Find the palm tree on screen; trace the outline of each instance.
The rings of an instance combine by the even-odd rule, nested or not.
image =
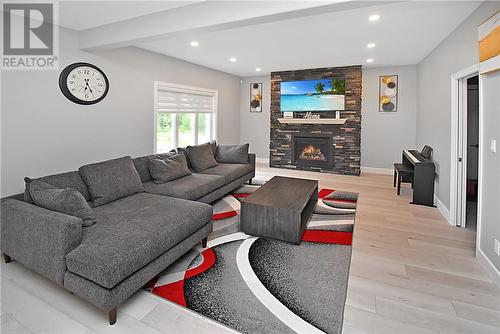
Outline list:
[[[325,88],[323,83],[320,82],[316,84],[315,88],[318,93],[322,93],[324,92],[324,88]]]
[[[341,79],[337,78],[333,78],[331,82],[330,83],[330,90],[336,94],[343,95],[345,92],[345,81]]]

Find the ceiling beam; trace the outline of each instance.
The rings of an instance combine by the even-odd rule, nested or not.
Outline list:
[[[85,30],[79,32],[79,44],[81,49],[91,51],[110,49],[128,46],[181,35],[189,36],[198,34],[290,19],[320,14],[328,12],[342,11],[359,8],[393,3],[397,1],[368,1],[364,2],[338,1],[297,1],[284,2],[276,1],[262,2],[240,1],[231,2],[223,1],[205,1],[200,3],[146,15]]]

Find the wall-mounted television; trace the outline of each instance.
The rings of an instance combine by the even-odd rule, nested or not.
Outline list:
[[[334,77],[330,79],[291,81],[284,81],[280,83],[280,106],[281,112],[298,112],[321,111],[328,111],[345,110],[345,78],[341,77]]]

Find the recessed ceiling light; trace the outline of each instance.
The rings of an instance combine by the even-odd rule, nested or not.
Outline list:
[[[232,62],[236,62],[238,60],[234,57],[232,57],[228,59],[230,60],[228,61]]]
[[[199,46],[199,42],[197,41],[191,41],[190,44],[192,47],[196,47]]]
[[[374,15],[369,16],[369,20],[373,22],[376,21],[378,21],[380,19],[380,15],[376,14],[372,14]]]
[[[370,59],[366,59],[367,64],[368,63],[371,63],[375,60],[372,58],[368,58]]]
[[[369,48],[374,48],[375,47],[375,43],[371,43],[373,42],[369,43],[366,45],[368,49]]]
[[[255,70],[256,72],[260,72],[261,70],[260,66],[259,68],[258,66]]]

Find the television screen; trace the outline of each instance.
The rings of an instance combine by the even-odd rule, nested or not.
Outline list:
[[[331,79],[311,80],[295,81],[281,82],[280,85],[281,90],[280,101],[281,112],[291,111],[293,112],[326,111],[345,110],[345,78],[335,77]]]

